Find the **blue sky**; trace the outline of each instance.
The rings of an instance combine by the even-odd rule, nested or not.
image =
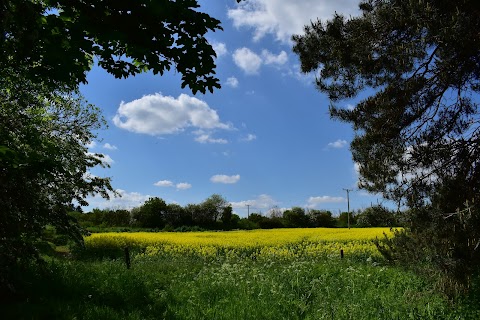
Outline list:
[[[350,15],[358,14],[356,1],[347,0],[325,1],[307,0],[298,1],[282,0],[248,0],[239,5],[233,0],[221,1],[201,1],[201,10],[222,21],[223,30],[207,35],[217,53],[217,73],[223,88],[212,93],[193,95],[189,90],[180,88],[180,76],[173,71],[160,77],[147,73],[119,81],[96,66],[88,75],[88,84],[80,88],[87,100],[101,108],[109,127],[99,132],[99,140],[90,146],[90,151],[104,154],[111,167],[107,169],[94,168],[92,174],[112,177],[112,185],[123,196],[107,201],[98,197],[89,198],[90,206],[84,209],[101,208],[130,208],[138,206],[150,197],[160,197],[168,203],[199,203],[214,193],[224,196],[240,216],[247,216],[247,203],[251,212],[267,213],[273,207],[284,209],[294,206],[331,210],[336,214],[347,209],[345,188],[354,189],[350,194],[350,209],[363,209],[382,199],[378,196],[372,196],[355,188],[358,176],[348,148],[354,134],[350,126],[330,119],[328,112],[329,99],[314,88],[314,75],[300,74],[298,57],[292,52],[291,34],[302,33],[302,26],[319,17],[327,20],[335,11]],[[345,101],[340,105],[346,108],[356,101]]]

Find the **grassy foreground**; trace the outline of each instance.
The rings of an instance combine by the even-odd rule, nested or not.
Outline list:
[[[277,245],[269,244],[266,256],[259,255],[262,249],[238,250],[231,254],[232,250],[203,251],[199,245],[199,251],[164,251],[159,241],[151,249],[132,257],[132,268],[127,269],[122,258],[94,260],[90,254],[88,261],[51,259],[42,271],[32,268],[30,273],[24,275],[26,285],[25,299],[0,304],[5,319],[476,319],[480,318],[480,311],[473,296],[453,304],[435,291],[432,283],[405,270],[383,265],[377,257],[366,257],[363,250],[358,256],[352,252],[343,259],[336,255],[327,253],[311,255],[307,249],[301,254],[277,254],[283,252],[293,252],[312,244],[312,240],[302,238],[295,243],[288,241]],[[100,253],[98,244],[89,248],[94,253]],[[201,235],[190,234],[183,237],[209,236],[205,233]],[[350,240],[353,244],[360,248],[359,240]],[[217,244],[217,249],[223,247],[210,239],[210,245]],[[347,241],[330,240],[345,245]]]

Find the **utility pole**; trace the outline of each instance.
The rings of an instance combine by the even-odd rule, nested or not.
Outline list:
[[[349,192],[353,190],[351,189],[343,188],[347,193],[347,209],[348,207],[347,216],[348,229],[350,229],[350,213],[349,196]]]
[[[247,214],[247,220],[249,217],[249,211],[250,205],[249,204],[245,205],[247,206],[247,211],[248,209]]]

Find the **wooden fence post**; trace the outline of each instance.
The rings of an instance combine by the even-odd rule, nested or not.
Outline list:
[[[127,269],[130,269],[131,265],[130,256],[129,249],[126,245],[125,250],[125,260]]]
[[[344,257],[344,252],[342,248],[340,251],[340,256],[342,260]]]

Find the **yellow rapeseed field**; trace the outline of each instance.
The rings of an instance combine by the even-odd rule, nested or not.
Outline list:
[[[379,255],[372,240],[378,237],[382,238],[384,233],[388,235],[392,234],[389,228],[357,228],[353,229],[337,228],[301,228],[297,229],[283,229],[240,231],[189,232],[179,233],[168,232],[152,233],[147,232],[129,233],[97,233],[85,238],[87,248],[100,250],[104,248],[120,248],[127,247],[140,249],[140,256],[144,256],[164,254],[173,255],[184,255],[188,254],[211,258],[221,255],[226,256],[240,256],[251,257],[256,259],[283,258],[287,259],[302,256],[314,256],[338,255],[341,249],[346,255],[353,254],[367,256],[374,256]]]

